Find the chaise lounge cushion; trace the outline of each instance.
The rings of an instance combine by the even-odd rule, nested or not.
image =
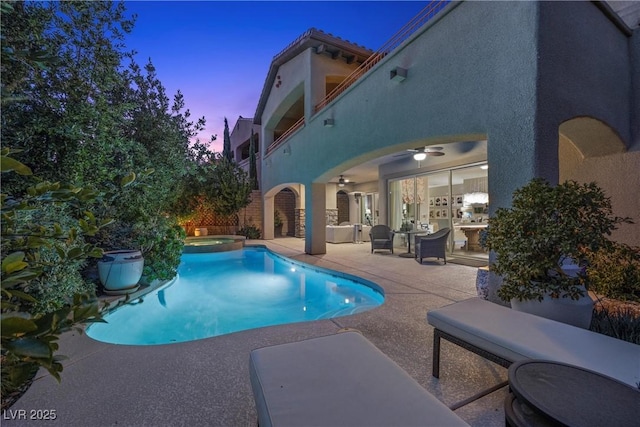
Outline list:
[[[521,312],[478,298],[472,298],[427,312],[428,323],[438,329],[473,345],[512,362],[528,359],[543,359],[567,363],[598,372],[634,386],[640,381],[640,346],[601,334],[552,320]]]
[[[468,425],[441,402],[423,388],[402,369],[359,333],[355,332],[345,332],[339,334],[253,350],[250,356],[250,377],[258,414],[258,422],[261,427],[280,426],[461,426]]]

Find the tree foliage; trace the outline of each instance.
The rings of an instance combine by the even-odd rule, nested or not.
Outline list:
[[[233,160],[233,155],[231,151],[231,147],[230,136],[227,118],[225,116],[224,123],[223,146],[223,150],[222,155],[226,160],[231,161]]]
[[[183,231],[176,224],[175,215],[181,206],[184,192],[200,173],[214,156],[202,142],[190,142],[204,126],[204,118],[192,121],[180,91],[170,102],[150,60],[143,68],[135,63],[133,53],[126,50],[123,37],[133,29],[134,19],[127,17],[123,2],[18,2],[1,2],[2,24],[1,57],[2,108],[1,129],[2,149],[3,194],[2,199],[2,363],[3,397],[5,384],[19,384],[35,366],[43,366],[57,378],[62,368],[55,353],[57,335],[79,323],[101,319],[92,283],[87,282],[86,270],[105,249],[139,248],[144,252],[147,279],[168,278],[175,274],[182,248]]]
[[[590,253],[609,247],[611,243],[608,237],[618,224],[632,221],[628,218],[613,216],[610,200],[595,183],[581,184],[574,181],[567,181],[554,187],[538,177],[514,192],[511,208],[499,208],[489,222],[486,238],[486,247],[496,252],[496,261],[491,267],[492,271],[503,277],[504,281],[497,294],[506,301],[516,297],[520,300],[541,299],[547,294],[557,297],[570,297],[576,300],[582,293],[583,286],[588,284],[588,278],[584,271],[577,277],[573,277],[565,272],[564,261],[571,261],[585,268]]]
[[[16,2],[3,9],[2,68],[3,109],[2,116],[2,144],[23,150],[20,159],[44,180],[66,182],[78,186],[104,189],[104,193],[96,199],[96,215],[113,218],[114,222],[91,238],[91,242],[107,250],[131,247],[146,249],[145,256],[151,264],[147,270],[164,276],[174,269],[161,265],[164,259],[176,260],[180,245],[162,244],[164,238],[179,239],[178,235],[169,231],[176,225],[176,220],[158,221],[180,210],[189,182],[199,171],[197,160],[210,155],[198,141],[194,147],[190,142],[204,126],[204,118],[192,121],[180,91],[170,102],[150,60],[143,68],[134,61],[133,53],[125,49],[124,36],[133,29],[134,21],[126,16],[124,2]],[[135,186],[114,198],[122,179],[134,172],[138,173]],[[24,191],[25,181],[10,176],[2,186],[11,191]],[[149,223],[160,224],[161,230],[149,228]],[[14,101],[5,104],[5,94]],[[157,239],[154,245],[149,238]]]
[[[102,251],[95,246],[84,242],[81,236],[89,236],[108,224],[108,220],[98,221],[93,214],[83,209],[96,198],[97,193],[90,189],[37,180],[23,195],[2,194],[1,250],[2,254],[1,355],[2,369],[2,394],[4,398],[10,390],[19,388],[34,374],[37,367],[42,367],[59,380],[62,369],[61,357],[55,354],[58,349],[57,340],[60,334],[83,323],[101,321],[100,309],[94,291],[72,292],[66,295],[64,303],[43,310],[37,305],[43,302],[43,291],[33,285],[58,286],[50,280],[42,282],[43,278],[57,277],[50,269],[71,267],[71,274],[75,265],[88,258],[102,256]],[[30,169],[9,156],[16,151],[4,148],[2,152],[2,173],[17,172],[25,177],[31,175]],[[48,205],[67,208],[69,215],[68,225],[62,225],[46,215],[40,215]]]
[[[259,190],[259,187],[257,175],[257,170],[255,148],[255,136],[252,128],[251,132],[249,152],[249,177],[252,189],[255,190]]]
[[[251,202],[251,185],[249,181],[247,173],[234,162],[228,160],[222,156],[217,156],[217,160],[210,165],[208,175],[209,181],[208,185],[204,188],[204,195],[213,208],[214,212],[222,216],[231,216],[236,214]]]

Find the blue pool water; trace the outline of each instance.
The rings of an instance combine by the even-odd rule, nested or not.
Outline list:
[[[178,277],[173,283],[113,311],[105,317],[108,323],[93,324],[87,330],[87,335],[96,340],[115,344],[150,345],[190,341],[259,327],[345,316],[374,308],[385,302],[382,290],[374,283],[352,276],[296,262],[277,255],[264,248],[257,247],[221,253],[183,253],[178,271]]]

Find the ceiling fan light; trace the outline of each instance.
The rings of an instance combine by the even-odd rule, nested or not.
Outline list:
[[[345,180],[342,175],[341,175],[338,181],[338,186],[340,187],[344,187],[345,185]]]
[[[413,155],[414,160],[418,161],[422,161],[422,160],[426,159],[427,155],[425,152],[418,152]]]

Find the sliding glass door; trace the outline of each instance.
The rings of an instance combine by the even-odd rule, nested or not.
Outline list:
[[[487,258],[487,254],[479,245],[480,232],[486,227],[488,207],[487,170],[479,165],[465,167],[406,177],[389,181],[389,226],[395,230],[425,230],[432,232],[445,228],[451,229],[448,251],[461,256]],[[396,241],[397,245],[407,244],[405,236],[401,235]]]

